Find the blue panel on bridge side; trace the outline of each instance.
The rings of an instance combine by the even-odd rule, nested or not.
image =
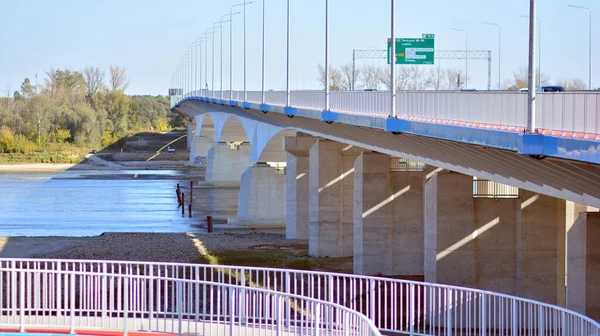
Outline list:
[[[323,111],[322,112],[321,117],[322,121],[331,122],[338,121],[339,119],[339,114],[336,112],[334,112],[325,110]]]
[[[600,164],[600,141],[574,138],[545,136],[544,147],[544,155],[593,163]]]
[[[523,134],[519,134],[520,142],[520,147],[518,151],[519,154],[530,155],[542,155],[544,152],[545,142],[544,144],[545,137],[540,134],[529,134],[525,133]]]
[[[219,104],[223,106],[224,106],[228,103],[223,99],[219,99]]]
[[[298,111],[297,108],[288,106],[284,108],[284,114],[290,116],[290,115],[293,116],[297,115]]]
[[[392,118],[387,118],[385,128],[386,132],[396,132],[405,133],[441,139],[479,145],[487,147],[506,149],[517,151],[520,149],[521,142],[519,137],[520,133],[508,131],[468,127],[454,125],[423,122]]]
[[[243,102],[242,105],[243,108],[246,109],[250,109],[252,106],[252,104],[247,102]]]
[[[266,112],[270,111],[270,105],[266,104],[260,104],[260,109],[262,112]]]
[[[237,106],[237,102],[233,100],[230,100],[229,103],[230,106],[235,107]]]

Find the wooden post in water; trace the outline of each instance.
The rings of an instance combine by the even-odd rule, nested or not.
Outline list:
[[[178,182],[176,190],[178,201],[178,206],[182,206],[182,202],[180,185]]]
[[[213,220],[212,216],[207,216],[207,227],[208,233],[212,233],[213,231]]]
[[[192,218],[192,204],[189,204],[188,207],[188,212],[189,218]]]
[[[183,192],[181,194],[181,201],[182,215],[185,215],[185,196]]]
[[[194,203],[193,202],[193,181],[190,181],[190,204]]]

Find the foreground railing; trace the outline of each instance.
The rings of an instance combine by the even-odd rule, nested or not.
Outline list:
[[[527,93],[515,91],[483,91],[473,92],[451,91],[399,91],[397,97],[396,112],[399,117],[420,119],[433,122],[454,122],[468,126],[521,130],[526,126],[527,114]],[[594,139],[600,135],[600,92],[541,93],[537,95],[537,129],[541,132],[546,131],[555,135],[583,137]],[[385,117],[391,114],[389,99],[391,94],[386,91],[332,91],[330,95],[331,110],[345,113],[374,115]],[[324,92],[320,90],[307,90],[290,92],[290,104],[295,107],[320,110],[324,109],[325,99]],[[266,91],[265,96],[265,104],[285,105],[286,100],[285,91]],[[210,91],[203,90],[191,92],[181,98],[205,95],[219,99],[230,100],[230,92]],[[247,92],[247,102],[262,103],[262,93],[258,91]],[[243,101],[243,91],[232,91],[231,100]],[[176,104],[179,99],[173,99],[172,105]]]
[[[129,295],[135,290],[140,292],[127,303],[128,314],[155,319],[171,315],[176,296],[173,287],[179,279],[193,287],[210,289],[215,283],[228,285],[216,291],[199,296],[203,301],[185,301],[186,308],[184,316],[191,312],[206,317],[205,312],[226,307],[228,297],[224,288],[263,288],[275,291],[292,301],[308,298],[318,300],[323,308],[324,302],[345,307],[351,311],[365,314],[381,331],[425,335],[588,335],[600,336],[600,325],[592,319],[563,308],[531,300],[485,291],[411,281],[344,274],[262,268],[184,264],[102,261],[46,260],[27,260],[0,260],[2,288],[17,283],[11,277],[29,276],[40,279],[54,272],[62,272],[63,276],[40,282],[43,294],[46,284],[54,283],[56,288],[50,298],[62,296],[59,289],[68,284],[68,273],[75,272],[82,281],[76,288],[75,296],[69,296],[70,304],[65,301],[61,307],[98,310],[100,306],[111,312],[122,312],[124,302],[119,303],[119,299],[125,297],[122,285],[114,287],[109,280],[102,281],[102,276],[113,277],[128,276],[130,280],[140,276],[147,282],[143,285],[137,284],[127,291]],[[290,325],[298,326],[311,323],[304,320],[295,324],[300,315],[315,318],[315,314],[301,315],[313,308],[301,308],[291,303],[283,310],[294,317],[287,320]],[[1,294],[0,305],[4,314],[15,310],[16,296]],[[170,296],[161,296],[160,300],[148,298],[148,293],[158,290],[156,286],[171,292]],[[326,329],[339,324],[337,319],[329,318],[318,323]],[[264,312],[274,306],[272,300],[266,307],[261,298],[253,307]],[[92,291],[106,292],[105,288],[112,288],[116,292],[107,298]],[[26,296],[39,304],[44,301],[34,294]],[[264,313],[260,316],[262,325],[270,321]],[[51,309],[55,309],[59,301],[52,299]],[[258,290],[254,295],[263,298],[266,294]],[[199,293],[197,289],[190,292],[196,298]],[[30,291],[23,289],[25,293],[40,293],[35,290]],[[224,321],[227,314],[221,314],[219,319]],[[152,315],[148,311],[148,306],[154,307]],[[322,311],[316,320],[325,318]],[[103,298],[107,300],[105,304],[98,304]],[[86,274],[98,274],[90,279]],[[167,285],[159,285],[161,281],[167,281]],[[242,292],[232,295],[239,298]],[[235,321],[241,321],[237,314]],[[153,282],[149,279],[160,279]]]
[[[23,331],[44,328],[60,331],[67,330],[73,334],[92,330],[132,332],[148,332],[183,335],[319,335],[374,336],[381,335],[371,320],[357,312],[337,304],[300,296],[263,289],[208,281],[169,278],[158,276],[122,274],[88,270],[84,271],[70,270],[68,266],[63,270],[16,268],[14,263],[8,268],[0,267],[0,324],[4,327],[16,327]]]

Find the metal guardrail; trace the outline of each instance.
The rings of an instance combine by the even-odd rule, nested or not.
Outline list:
[[[264,268],[186,264],[77,260],[4,259],[0,261],[1,278],[0,322],[7,319],[15,326],[33,324],[53,316],[62,319],[61,325],[92,323],[92,327],[105,328],[97,319],[104,313],[122,320],[127,307],[127,318],[133,318],[144,327],[158,325],[168,318],[170,323],[175,324],[185,321],[195,327],[201,322],[233,323],[238,327],[250,322],[271,328],[276,323],[292,326],[302,334],[311,334],[307,328],[320,327],[321,334],[346,335],[377,335],[370,324],[364,324],[361,314],[339,319],[332,311],[344,314],[359,312],[369,318],[380,331],[416,335],[513,335],[568,336],[583,335],[600,336],[600,324],[587,317],[564,308],[513,296],[473,289],[403,280],[345,274]],[[250,310],[226,303],[243,296],[247,298],[244,302]],[[284,312],[274,316],[273,310],[279,300],[291,302],[282,306]],[[117,279],[130,279],[126,287]],[[236,307],[232,318],[231,312],[224,307]],[[339,321],[347,321],[352,327],[342,326]],[[166,331],[163,327],[152,328],[158,331]],[[185,300],[190,294],[195,300]],[[214,316],[220,310],[219,320]],[[268,292],[258,288],[264,288],[275,292]]]
[[[382,335],[370,319],[362,314],[340,305],[307,297],[264,289],[221,282],[161,276],[157,274],[146,274],[110,273],[105,266],[98,270],[61,268],[53,269],[30,269],[17,267],[15,260],[4,264],[0,268],[0,324],[4,327],[17,327],[23,332],[29,328],[68,329],[72,335],[78,330],[122,331],[125,336],[129,332],[147,332],[183,335],[311,335],[378,336]]]
[[[479,198],[519,198],[519,188],[512,186],[488,180],[482,180],[478,179],[473,181],[473,193],[474,197]]]
[[[419,118],[434,121],[451,121],[521,129],[526,126],[527,106],[527,96],[526,92],[500,91],[484,91],[472,92],[450,91],[399,91],[397,97],[397,115],[402,117]],[[556,131],[559,136],[565,133],[577,133],[579,137],[586,137],[594,138],[600,134],[600,92],[589,92],[537,93],[537,126],[538,130]],[[330,98],[332,111],[379,116],[390,116],[389,91],[331,91]],[[306,90],[304,91],[291,91],[290,96],[291,106],[319,110],[324,109],[325,97],[322,90]],[[265,104],[286,105],[285,91],[266,91],[265,96]],[[201,90],[188,93],[182,96],[172,97],[171,103],[174,107],[181,99],[206,94],[210,97],[221,99],[221,92]],[[246,94],[248,102],[261,103],[262,93],[258,91],[251,91]],[[239,102],[243,101],[243,91],[233,91],[231,98]],[[230,91],[223,91],[223,100],[230,100]]]

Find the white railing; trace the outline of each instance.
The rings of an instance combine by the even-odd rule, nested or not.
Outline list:
[[[399,117],[420,118],[433,122],[449,121],[466,123],[470,126],[491,127],[521,130],[526,127],[527,111],[527,92],[499,91],[462,92],[456,91],[399,91],[397,97],[397,113]],[[555,135],[563,135],[595,138],[596,135],[600,135],[600,92],[569,92],[565,93],[538,93],[537,129],[550,132],[555,131]],[[390,115],[389,92],[385,91],[335,91],[330,94],[331,110],[345,113],[386,116]],[[324,110],[324,91],[291,91],[290,96],[291,106],[319,110]],[[265,96],[265,103],[275,105],[285,105],[286,99],[284,91],[266,91]],[[247,101],[255,103],[261,103],[261,91],[249,91]],[[243,101],[243,92],[235,91],[234,100]],[[229,91],[224,91],[223,98],[229,101]],[[214,91],[214,98],[221,98],[220,91]],[[193,92],[184,96],[189,97],[198,92]],[[212,97],[211,90],[208,97]]]
[[[23,276],[37,277],[42,293],[47,293],[49,284],[60,280],[65,287],[69,272],[79,273],[81,284],[72,304],[63,307],[91,307],[90,303],[106,297],[94,293],[110,281],[84,276],[89,273],[107,277],[125,275],[132,279],[136,276],[158,278],[162,281],[182,281],[198,288],[209,288],[216,283],[241,287],[232,296],[239,298],[245,289],[259,287],[278,292],[284,299],[309,300],[304,298],[318,299],[322,307],[335,307],[322,303],[338,304],[352,311],[364,314],[382,331],[405,333],[412,335],[450,335],[455,334],[478,335],[585,335],[600,336],[600,325],[592,319],[560,307],[512,296],[473,289],[403,280],[344,274],[291,270],[211,265],[100,261],[46,260],[9,260],[0,260],[3,275],[0,279],[5,284],[16,284],[14,278],[26,271]],[[140,293],[127,303],[130,316],[142,316],[152,320],[178,317],[171,311],[177,296],[160,296],[165,301],[161,312],[149,314],[146,308],[156,306],[157,299],[149,299],[147,294],[157,290],[147,282],[145,286],[136,285]],[[14,286],[9,286],[12,290],[11,295],[0,295],[2,312],[1,318],[10,311],[16,324],[21,315],[14,308],[18,297],[25,293],[34,305],[46,304],[40,292],[20,289],[20,295],[15,292]],[[114,309],[122,315],[123,305],[117,306],[124,289],[116,286],[115,302],[109,300],[103,307]],[[223,307],[229,297],[216,295],[213,288],[213,294],[201,298],[211,298],[212,307]],[[337,319],[326,319],[322,310],[317,320],[321,319],[320,327],[330,330]],[[63,292],[59,292],[58,286],[50,297],[51,309],[55,309]],[[283,310],[297,319],[302,315],[296,307],[290,304]],[[273,327],[265,322],[270,315],[265,315],[265,305],[256,303],[263,312],[259,319],[262,326]],[[64,276],[47,278],[48,272],[66,272]],[[291,317],[286,323],[299,327],[305,323],[314,326],[310,321],[296,324]],[[198,301],[185,301],[187,306],[196,306]],[[229,321],[225,310],[219,321]],[[255,291],[259,298],[268,295],[260,291]],[[237,315],[234,323],[243,323]],[[192,291],[193,297],[198,296],[199,291]],[[202,311],[203,324],[207,315]],[[94,289],[89,294],[82,289]],[[162,286],[173,291],[173,286]],[[153,305],[144,300],[154,300]],[[274,307],[272,300],[268,307]],[[25,284],[29,284],[32,280],[26,280]],[[73,321],[68,318],[65,323]],[[195,314],[201,311],[192,310]]]
[[[129,332],[152,332],[182,335],[312,335],[377,336],[381,334],[371,320],[362,314],[337,304],[292,294],[222,282],[191,279],[192,274],[182,273],[180,277],[166,277],[155,274],[110,273],[106,263],[96,269],[93,264],[72,268],[67,264],[61,267],[56,263],[56,269],[37,268],[31,269],[19,267],[24,265],[16,261],[9,261],[0,266],[0,324],[4,327],[16,327],[23,331],[33,328],[50,328],[54,330],[69,330],[72,335],[78,330],[121,330],[125,335]]]

